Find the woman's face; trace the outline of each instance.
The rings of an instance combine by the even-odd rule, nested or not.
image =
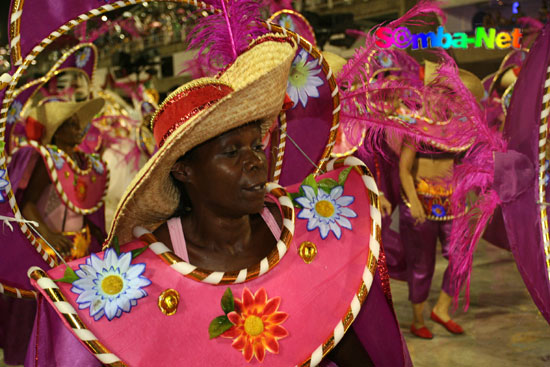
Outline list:
[[[84,133],[84,129],[82,129],[77,116],[74,115],[68,119],[58,128],[53,137],[56,144],[58,145],[75,146],[81,143]]]
[[[195,148],[186,159],[175,164],[173,171],[174,177],[184,183],[194,209],[203,205],[220,215],[229,216],[239,216],[257,213],[263,209],[266,190],[265,186],[267,179],[267,163],[261,140],[261,131],[259,123],[254,123],[232,130],[217,137]]]

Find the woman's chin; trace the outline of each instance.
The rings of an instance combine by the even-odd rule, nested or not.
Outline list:
[[[263,209],[265,206],[265,193],[259,197],[253,199],[249,199],[243,200],[243,204],[245,205],[245,209],[246,213],[251,214],[256,214],[261,213]]]

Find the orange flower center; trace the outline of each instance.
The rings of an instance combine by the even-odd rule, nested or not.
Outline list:
[[[315,209],[318,214],[324,217],[330,217],[334,214],[335,209],[332,203],[326,200],[321,200],[315,204]]]
[[[244,323],[244,329],[247,334],[251,336],[256,336],[261,334],[264,330],[264,324],[262,320],[257,316],[252,315],[248,317],[247,318]]]

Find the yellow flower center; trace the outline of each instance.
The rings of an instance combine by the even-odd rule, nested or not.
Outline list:
[[[261,334],[264,330],[264,325],[262,319],[257,316],[252,315],[246,318],[244,325],[244,329],[247,334],[251,336],[256,336]]]
[[[296,64],[291,67],[289,82],[295,87],[299,89],[303,88],[307,83],[309,72],[303,61]]]
[[[109,275],[103,279],[102,284],[101,282],[101,287],[104,293],[111,295],[113,295],[117,294],[122,290],[123,286],[123,281],[121,277],[116,275]]]
[[[335,209],[332,203],[326,200],[321,200],[315,204],[315,209],[318,214],[324,217],[331,217],[334,213]]]

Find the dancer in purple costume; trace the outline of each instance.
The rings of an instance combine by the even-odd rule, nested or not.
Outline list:
[[[69,208],[55,188],[52,177],[63,180],[62,173],[70,173],[70,168],[63,162],[64,152],[49,144],[54,141],[65,151],[81,142],[83,129],[104,104],[102,99],[85,102],[52,102],[48,107],[46,102],[32,111],[26,127],[29,137],[39,140],[41,144],[22,141],[14,150],[8,168],[14,193],[21,206],[23,217],[39,224],[37,230],[55,250],[69,258],[83,257],[90,251],[97,252],[105,237],[103,209],[93,210],[87,215],[78,214]],[[0,343],[3,347],[6,363],[15,364],[23,364],[32,328],[36,306],[35,300],[19,299],[3,296],[0,304],[3,309],[0,324],[2,331],[0,335]],[[25,276],[26,270],[31,265],[47,266],[32,247],[28,239],[19,231],[19,225],[12,231],[4,231],[2,243],[4,253],[9,254],[2,263],[2,273],[0,279],[10,285],[23,289],[29,289],[29,284]],[[102,198],[106,182],[98,175],[95,182],[101,187],[96,190],[89,186],[84,189],[97,197],[99,202]],[[3,215],[11,216],[11,207],[5,202],[1,207]],[[51,256],[55,256],[53,250],[39,238],[38,240]],[[89,163],[88,169],[95,174],[92,167],[92,157],[80,161]],[[94,183],[78,180],[77,188]],[[55,167],[49,167],[45,162],[53,157]],[[70,157],[78,163],[82,157],[78,155]],[[77,196],[67,193],[66,198],[74,200]],[[74,172],[85,171],[85,167],[74,168]],[[61,162],[64,166],[63,171],[55,169]],[[102,166],[101,161],[93,162]]]
[[[470,149],[477,126],[483,123],[481,112],[472,92],[481,100],[484,88],[473,74],[458,70],[453,60],[443,52],[438,53],[441,65],[437,69],[433,63],[426,62],[427,66],[423,74],[415,60],[398,50],[376,48],[374,34],[366,34],[366,48],[360,49],[338,77],[338,84],[344,92],[343,103],[344,132],[349,133],[349,139],[362,141],[358,126],[367,127],[367,136],[379,136],[382,130],[385,136],[395,136],[404,143],[399,147],[399,171],[404,201],[400,206],[400,224],[401,240],[407,261],[407,277],[410,289],[410,299],[413,304],[413,324],[410,330],[417,336],[431,338],[433,334],[425,327],[422,311],[428,295],[435,264],[435,245],[438,238],[442,241],[444,255],[448,254],[449,241],[451,236],[453,169],[456,154]],[[442,324],[452,333],[462,333],[462,329],[450,319],[448,312],[456,288],[448,269],[444,278],[443,290],[430,318]],[[424,22],[412,18],[420,14],[433,12],[445,18],[440,8],[428,2],[422,2],[402,17],[387,26],[394,27]],[[384,156],[383,144],[374,147]],[[465,75],[474,83],[462,83]],[[358,79],[356,70],[360,70],[363,74]],[[472,88],[469,92],[464,84]],[[357,105],[366,107],[363,111]]]

